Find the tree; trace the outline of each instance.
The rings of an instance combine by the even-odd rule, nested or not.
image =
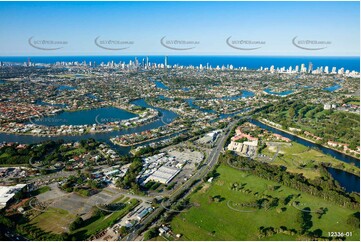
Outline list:
[[[83,220],[80,216],[77,216],[75,220],[69,225],[69,230],[72,231],[73,231],[81,227],[84,221]]]
[[[150,229],[146,232],[145,232],[144,236],[144,240],[149,240],[157,236],[158,232],[158,229],[154,227]]]
[[[123,236],[127,233],[128,229],[127,231],[127,227],[123,226],[121,226],[119,230],[119,233]]]
[[[312,220],[311,209],[307,207],[302,210],[300,210],[297,216],[297,221],[300,225],[300,232],[301,234],[305,234],[313,225]]]
[[[357,212],[355,213],[354,213],[348,216],[348,218],[346,222],[348,224],[355,228],[359,228],[360,226],[360,214],[361,213]]]

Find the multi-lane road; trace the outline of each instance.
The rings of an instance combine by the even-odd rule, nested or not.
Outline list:
[[[217,163],[221,151],[222,151],[228,136],[229,136],[230,132],[234,127],[237,124],[238,120],[235,120],[229,124],[220,135],[216,142],[216,146],[212,149],[209,155],[208,155],[204,164],[189,180],[169,195],[169,199],[164,203],[164,206],[168,206],[172,203],[174,198],[181,194],[189,188],[195,181],[200,180],[208,174],[214,167]],[[140,232],[146,229],[153,220],[158,216],[166,210],[163,206],[160,206],[151,214],[143,220],[143,221],[133,228],[129,235],[124,238],[124,240],[135,240]],[[190,193],[186,193],[183,197],[187,196]]]

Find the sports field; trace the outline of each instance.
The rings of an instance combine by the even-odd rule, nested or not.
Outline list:
[[[31,224],[35,225],[45,231],[57,234],[68,231],[68,227],[71,222],[75,219],[75,215],[68,212],[68,211],[58,208],[48,208],[47,210],[36,217],[31,221]]]

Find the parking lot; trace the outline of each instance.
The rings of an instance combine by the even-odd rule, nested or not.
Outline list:
[[[196,170],[198,165],[202,162],[204,158],[204,154],[203,153],[199,151],[181,147],[172,147],[171,149],[165,150],[168,154],[170,156],[174,156],[178,161],[182,162],[186,161],[186,162],[181,171],[171,182],[175,182],[177,183],[174,188],[175,189],[179,186],[185,182],[193,175]]]
[[[100,192],[92,196],[88,197],[84,197],[79,195],[75,193],[67,193],[63,191],[58,188],[57,183],[53,183],[48,186],[52,189],[50,191],[43,193],[37,196],[38,201],[43,203],[46,202],[51,207],[63,209],[73,214],[81,215],[84,219],[89,218],[92,207],[96,206],[96,204],[105,204],[110,202],[123,195],[112,188],[105,188]]]

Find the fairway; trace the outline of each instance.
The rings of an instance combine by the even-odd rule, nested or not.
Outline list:
[[[202,189],[191,195],[191,202],[193,206],[189,211],[177,215],[171,222],[171,226],[175,233],[182,234],[181,240],[260,240],[258,236],[258,231],[261,226],[277,228],[281,226],[285,226],[289,229],[294,229],[299,230],[300,226],[296,219],[297,214],[301,212],[297,209],[311,208],[312,226],[308,231],[314,231],[321,228],[323,236],[328,236],[328,232],[334,231],[353,232],[353,237],[346,239],[351,240],[358,240],[359,236],[359,229],[354,229],[346,224],[347,216],[357,211],[339,207],[339,206],[315,197],[284,186],[274,189],[277,183],[253,176],[225,165],[221,164],[216,171],[220,174],[212,183],[208,188]],[[275,198],[279,198],[279,202],[277,206],[268,210],[263,207],[257,209],[253,206],[241,206],[237,207],[238,211],[229,208],[226,204],[251,204],[257,199],[263,198],[266,194]],[[291,235],[280,233],[275,235],[261,238],[263,240],[297,240],[299,235]],[[319,220],[315,212],[320,206],[329,210]],[[236,182],[245,186],[242,190],[231,189],[231,186]],[[284,206],[284,199],[293,194],[293,198]],[[218,197],[217,201],[211,201],[210,197]],[[298,201],[301,205],[294,205]],[[282,207],[284,211],[280,211]]]

